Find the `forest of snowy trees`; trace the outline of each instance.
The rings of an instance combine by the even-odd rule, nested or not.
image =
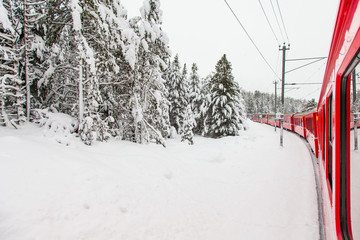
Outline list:
[[[95,141],[105,141],[112,137],[139,143],[154,141],[165,146],[165,140],[175,134],[181,135],[181,140],[193,144],[193,134],[214,137],[239,135],[240,131],[246,129],[246,113],[273,112],[274,98],[271,94],[243,92],[233,78],[231,64],[224,54],[216,65],[215,71],[204,78],[200,77],[195,63],[189,67],[185,64],[181,65],[178,55],[171,57],[168,37],[162,29],[162,12],[160,8],[160,0],[145,0],[140,10],[140,16],[128,18],[126,9],[119,0],[0,0],[0,125],[18,127],[27,121],[41,122],[50,118],[55,114],[61,114],[72,118],[70,132],[79,136],[84,143],[90,145]],[[299,112],[304,102],[297,100],[287,100],[286,112]]]
[[[281,98],[279,95],[277,98],[276,112],[275,109],[275,94],[264,93],[257,91],[253,92],[243,91],[242,93],[245,101],[246,111],[248,113],[269,113],[280,112],[281,108]],[[317,107],[317,103],[314,98],[310,100],[296,99],[290,97],[286,97],[284,101],[284,113],[294,113],[308,111],[313,109]]]

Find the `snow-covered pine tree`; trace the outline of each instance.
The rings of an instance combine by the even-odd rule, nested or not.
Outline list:
[[[201,80],[201,90],[202,102],[200,106],[200,114],[199,118],[197,122],[196,132],[197,132],[203,136],[205,136],[207,132],[207,126],[206,124],[208,115],[207,115],[209,107],[211,103],[211,89],[210,82],[214,75],[214,73],[210,73],[210,74]]]
[[[131,94],[131,112],[133,113],[134,139],[135,142],[142,143],[154,140],[158,143],[165,145],[165,138],[169,136],[162,136],[169,133],[170,126],[167,120],[168,110],[168,102],[166,99],[166,90],[162,76],[163,72],[166,68],[166,61],[170,55],[168,44],[168,37],[161,28],[162,22],[162,13],[159,0],[146,0],[140,10],[141,14],[141,18],[136,20],[135,31],[139,34],[140,40],[140,44],[137,53],[137,60],[133,72],[133,78]]]
[[[198,68],[196,63],[193,63],[189,79],[190,83],[190,102],[196,123],[196,128],[195,126],[194,130],[196,133],[201,134],[201,120],[200,122],[201,116],[201,106],[202,106],[205,99],[205,97],[202,91],[201,90],[201,85],[200,78],[198,74]]]
[[[239,86],[235,81],[231,71],[232,71],[231,65],[224,54],[218,62],[216,66],[216,72],[210,82],[211,88],[211,102],[208,110],[206,123],[208,129],[207,134],[212,137],[233,136],[237,136],[244,127],[243,125],[245,120],[245,110]]]
[[[97,18],[90,18],[93,12],[90,6],[96,6],[89,3],[85,3],[81,0],[69,0],[65,1],[53,1],[48,4],[46,19],[48,29],[46,39],[51,51],[46,62],[47,67],[46,71],[38,82],[38,87],[42,93],[47,97],[44,100],[44,106],[54,106],[61,112],[66,113],[78,118],[79,122],[79,133],[85,143],[90,144],[94,141],[93,136],[100,136],[103,134],[98,134],[101,124],[101,120],[98,114],[98,108],[100,97],[96,71],[96,53],[85,36],[88,32],[84,31],[83,26],[88,24],[96,29],[101,28],[95,24]],[[91,134],[83,133],[84,129],[92,131]],[[83,120],[87,117],[91,117],[93,121]],[[89,128],[89,123],[95,124]],[[87,127],[82,126],[86,123]]]
[[[102,118],[106,121],[112,136],[120,136],[125,139],[130,139],[132,135],[132,115],[129,108],[130,102],[130,93],[132,85],[132,80],[131,73],[135,66],[136,54],[138,50],[140,39],[138,35],[134,32],[134,28],[130,24],[131,20],[127,20],[127,12],[119,0],[113,1],[101,1],[97,11],[95,11],[100,13],[97,18],[100,23],[100,35],[102,35],[102,40],[98,41],[100,47],[97,55],[97,72],[102,100],[100,107],[100,111]]]
[[[172,126],[176,129],[177,133],[182,135],[184,131],[182,127],[184,126],[183,123],[186,112],[186,106],[190,104],[190,90],[191,92],[190,83],[187,74],[186,63],[181,71],[178,55],[176,55],[173,62],[171,66],[169,77],[167,85],[169,93],[168,97],[171,104],[170,111],[170,122]]]
[[[191,104],[191,87],[189,79],[187,73],[187,69],[186,64],[184,64],[182,72],[181,81],[179,86],[179,90],[180,94],[179,95],[181,99],[180,100],[183,104],[181,105],[179,119],[180,127],[178,131],[178,133],[182,135],[182,140],[186,139],[190,142],[189,143],[193,144],[192,138],[193,134],[193,128],[195,127],[196,123],[192,109]]]
[[[0,2],[0,13],[2,16],[0,19],[0,59],[1,57],[0,66],[0,106],[1,110],[0,115],[0,125],[13,125],[16,129],[20,123],[25,121],[23,105],[25,102],[25,97],[22,88],[23,83],[20,76],[19,54],[19,50],[21,47],[20,41],[22,12],[21,9],[21,2],[17,1],[12,1],[4,0]]]
[[[189,103],[184,109],[182,127],[181,125],[182,132],[182,136],[181,141],[188,141],[189,144],[192,145],[194,144],[193,138],[194,134],[193,133],[193,129],[195,126],[196,122],[194,118],[194,115],[192,111],[191,106]]]
[[[184,98],[184,93],[181,92],[181,86],[180,88],[182,77],[178,54],[174,58],[173,62],[171,64],[169,73],[166,85],[168,90],[168,99],[170,102],[170,110],[169,108],[170,122],[171,126],[175,127],[176,131],[178,132],[180,128],[180,114],[181,108],[184,104],[183,100]],[[183,96],[180,95],[182,94]]]
[[[47,27],[47,43],[52,50],[46,62],[48,68],[38,84],[42,94],[47,96],[44,102],[46,106],[54,105],[59,111],[72,115],[80,120],[90,116],[93,121],[84,121],[85,125],[94,124],[93,128],[85,127],[95,132],[98,140],[104,140],[108,138],[108,130],[115,136],[120,135],[120,121],[125,109],[124,99],[129,99],[129,69],[134,66],[136,47],[133,42],[137,41],[137,37],[130,27],[127,19],[126,12],[119,0],[111,1],[94,1],[72,0],[63,1],[55,0],[48,3],[46,19]],[[83,134],[87,136],[94,136],[94,134]]]
[[[34,79],[40,77],[42,69],[40,65],[43,60],[43,56],[45,49],[43,37],[44,37],[44,30],[39,22],[45,15],[46,1],[40,0],[23,0],[23,4],[22,35],[22,43],[24,47],[21,56],[21,62],[23,66],[23,70],[21,74],[23,79],[24,79],[26,92],[26,116],[27,120],[30,120],[31,101],[32,96],[30,89],[32,87],[36,89],[36,84],[34,84]]]

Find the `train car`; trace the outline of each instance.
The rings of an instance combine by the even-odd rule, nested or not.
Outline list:
[[[359,147],[360,129],[360,7],[359,0],[341,0],[340,3],[322,86],[318,104],[317,111],[312,111],[305,113],[298,113],[291,116],[284,116],[284,128],[295,132],[307,139],[319,161],[319,171],[321,192],[324,233],[327,240],[341,239],[360,240],[360,152]],[[267,123],[272,124],[272,120],[268,118]]]
[[[276,117],[276,115],[274,114],[268,114],[268,124],[272,126],[275,126],[276,122],[277,122]]]
[[[284,129],[291,130],[289,131],[294,131],[294,117],[293,119],[294,114],[284,114],[284,120],[283,125]]]
[[[325,239],[360,239],[360,153],[357,144],[358,134],[357,127],[357,117],[359,112],[359,90],[360,56],[360,7],[359,0],[341,0],[340,3],[324,77],[317,110],[317,122],[319,142],[319,169],[323,208]]]
[[[306,138],[306,133],[304,123],[304,116],[307,114],[305,113],[297,113],[293,115],[294,128],[294,132],[295,132],[301,136],[305,138]]]
[[[317,124],[316,119],[317,121],[317,114],[316,109],[314,109],[306,114],[304,117],[305,134],[307,142],[308,142],[313,152],[318,159],[319,146],[318,137]]]
[[[250,114],[251,116],[251,120],[255,122],[260,122],[261,121],[260,114]]]

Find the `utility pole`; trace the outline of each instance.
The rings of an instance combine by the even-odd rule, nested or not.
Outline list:
[[[281,111],[280,122],[281,126],[280,133],[280,146],[283,146],[283,130],[284,112],[284,102],[285,96],[284,98],[285,88],[285,69],[286,55],[286,51],[289,50],[290,50],[290,45],[289,43],[287,47],[286,46],[285,42],[282,47],[278,50],[283,52],[282,73],[282,88],[281,105],[282,103]]]
[[[277,87],[278,81],[276,80],[274,81],[275,87],[275,107],[274,111],[275,115],[275,126],[274,124],[275,128],[275,133],[277,128],[276,120],[277,106]]]

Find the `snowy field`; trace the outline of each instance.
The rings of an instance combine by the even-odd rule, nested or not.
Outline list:
[[[220,139],[195,138],[195,145],[191,146],[174,139],[167,141],[167,148],[153,144],[139,145],[128,142],[114,141],[107,143],[97,143],[91,147],[85,145],[76,139],[70,146],[61,145],[48,136],[44,136],[42,129],[30,124],[19,130],[8,128],[0,128],[0,240],[7,240],[137,240],[181,240],[288,239],[319,239],[319,233],[316,190],[313,168],[309,153],[303,142],[294,134],[284,132],[284,148],[279,147],[279,132],[275,133],[273,128],[265,125],[250,123],[250,129],[238,137],[228,137]]]

